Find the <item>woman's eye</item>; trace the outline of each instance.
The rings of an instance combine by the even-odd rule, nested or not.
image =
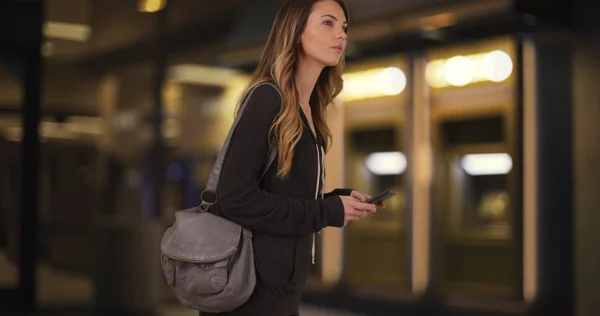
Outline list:
[[[324,21],[324,24],[329,26],[333,26],[333,22],[331,21]]]

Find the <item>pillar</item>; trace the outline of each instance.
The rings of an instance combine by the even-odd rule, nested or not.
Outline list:
[[[600,91],[599,87],[600,77],[600,43],[598,39],[598,19],[595,11],[591,9],[595,3],[590,0],[575,0],[575,31],[574,36],[575,44],[573,56],[573,124],[572,128],[574,143],[573,153],[574,157],[573,165],[574,177],[574,203],[575,221],[574,225],[575,249],[575,312],[571,315],[582,316],[590,316],[597,315],[600,308],[600,301],[597,294],[600,283],[600,253],[598,243],[600,236],[600,190],[597,183],[600,178],[600,123]]]

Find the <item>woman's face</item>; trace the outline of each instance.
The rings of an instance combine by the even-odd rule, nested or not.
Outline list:
[[[324,67],[329,66],[336,66],[339,62],[342,55],[346,47],[347,33],[346,35],[347,23],[343,9],[339,4],[332,0],[322,0],[315,3],[307,20],[305,28],[300,37],[300,43],[302,58],[314,61]]]

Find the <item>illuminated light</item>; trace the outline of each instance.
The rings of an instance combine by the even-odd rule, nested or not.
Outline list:
[[[426,67],[426,80],[429,86],[435,88],[442,88],[450,86],[454,86],[461,87],[470,84],[487,81],[497,83],[504,81],[509,78],[513,71],[513,63],[511,57],[505,52],[501,50],[495,50],[487,53],[457,56],[447,59],[439,59],[430,61]]]
[[[230,69],[216,67],[212,67],[194,64],[181,64],[168,68],[167,77],[170,82],[217,86],[221,86],[226,87],[240,75],[238,71]]]
[[[398,68],[393,67],[389,67],[384,70],[380,73],[379,80],[380,87],[382,92],[387,95],[391,96],[400,94],[404,90],[406,86],[406,77],[402,71]]]
[[[226,138],[232,123],[233,123],[235,110],[240,101],[242,94],[246,89],[250,81],[250,77],[240,74],[238,77],[233,79],[229,83],[224,89],[223,93],[218,101],[219,105],[216,109],[217,111],[214,120],[215,124],[211,129],[211,136],[207,146],[210,148],[218,151],[223,142]]]
[[[157,12],[161,10],[165,7],[166,3],[166,0],[140,0],[138,3],[138,11],[143,12],[152,13]]]
[[[406,87],[406,77],[402,70],[396,67],[390,67],[386,68],[377,68],[358,72],[343,74],[344,88],[340,96],[346,101],[360,100],[388,96],[399,95]]]
[[[66,130],[72,133],[93,134],[99,135],[103,133],[104,129],[104,119],[97,117],[85,117],[73,116],[68,118],[66,122],[63,124]]]
[[[87,25],[80,24],[59,22],[49,21],[44,24],[43,31],[44,36],[52,38],[75,41],[82,42],[87,41],[91,35],[91,28]]]
[[[501,82],[505,80],[509,77],[512,72],[513,68],[513,64],[511,59],[509,55],[502,51],[497,50],[491,52],[487,54],[483,57],[482,68],[483,66],[482,72],[485,78],[490,81],[495,82]]]
[[[5,131],[5,135],[4,135],[8,141],[16,142],[20,142],[22,139],[22,131],[21,127],[7,127]]]
[[[451,13],[440,13],[420,19],[420,23],[425,30],[429,30],[452,26],[456,23],[456,15]]]
[[[116,113],[112,119],[111,125],[114,131],[122,131],[129,130],[140,124],[139,123],[140,119],[138,113],[133,110],[123,110]]]
[[[493,153],[491,154],[472,154],[466,155],[461,158],[461,165],[467,174],[472,175],[493,175],[506,174],[510,172],[512,168],[512,158],[506,153]]]
[[[377,152],[369,155],[366,160],[366,165],[369,171],[377,175],[398,175],[404,173],[407,167],[407,162],[406,157],[403,153],[399,152]]]
[[[162,135],[167,139],[171,139],[176,138],[180,136],[180,125],[178,120],[173,118],[168,118],[163,121],[162,128]]]
[[[54,52],[54,43],[47,41],[43,43],[41,51],[42,55],[42,56],[47,57],[51,56]]]
[[[456,56],[451,58],[445,63],[444,68],[444,77],[446,81],[452,85],[457,86],[464,86],[468,84],[473,81],[474,75],[474,66],[472,61],[468,58],[464,56]]]
[[[104,121],[102,118],[92,117],[81,117],[74,116],[67,118],[66,122],[44,121],[40,122],[39,135],[42,140],[46,138],[74,139],[83,134],[87,134],[91,136],[101,135],[104,131]],[[22,140],[22,130],[21,126],[12,126],[6,128],[4,131],[5,137],[10,141],[18,142]]]
[[[444,72],[444,68],[445,62],[444,60],[436,60],[427,64],[426,71],[426,80],[432,87],[437,88],[448,86],[449,84],[443,76]]]
[[[238,77],[230,81],[226,87],[221,100],[222,104],[221,108],[225,117],[229,118],[233,117],[235,109],[240,101],[240,99],[245,91],[250,81],[249,77],[243,75],[239,75]]]

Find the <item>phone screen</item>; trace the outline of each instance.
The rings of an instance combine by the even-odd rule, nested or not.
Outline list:
[[[363,202],[365,203],[378,204],[382,202],[385,199],[394,195],[396,194],[394,192],[390,190],[385,190],[387,191],[382,192],[375,196]]]

